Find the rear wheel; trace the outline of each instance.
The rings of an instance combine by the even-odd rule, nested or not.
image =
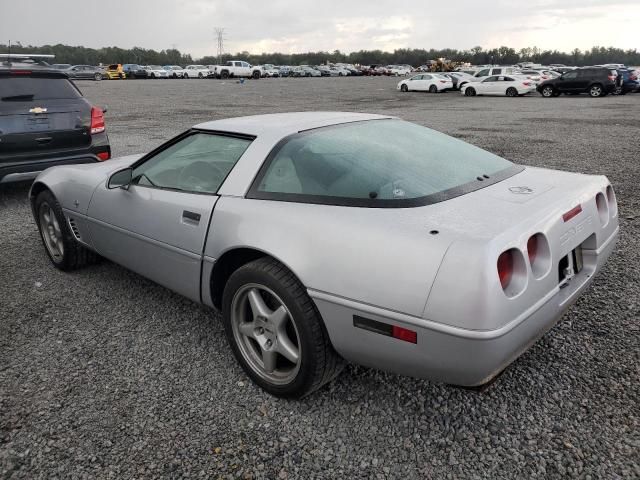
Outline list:
[[[156,77],[154,73],[151,73],[151,79],[155,79]]]
[[[95,73],[94,76],[94,80],[97,81],[101,81],[102,79],[102,74],[100,73]]]
[[[229,78],[229,72],[227,71],[222,71],[220,75],[222,79],[226,79]]]
[[[541,93],[543,97],[549,98],[553,96],[554,96],[555,90],[552,86],[546,86],[542,88]]]
[[[203,76],[202,72],[199,72],[198,74],[198,78],[202,79],[203,77]]]
[[[45,190],[37,196],[34,204],[38,228],[46,251],[51,261],[58,269],[66,271],[82,267],[97,260],[97,255],[80,244],[75,238],[68,225],[58,201],[50,191]]]
[[[223,319],[226,335],[236,358],[250,378],[257,384],[271,394],[284,397],[301,397],[314,391],[337,376],[342,369],[343,363],[331,345],[324,325],[314,304],[297,278],[285,267],[274,259],[262,258],[241,267],[232,274],[228,281],[223,294]]]
[[[429,88],[429,92],[432,93],[438,93],[438,90],[436,85],[431,85]]]
[[[589,91],[589,95],[594,98],[603,96],[604,93],[602,85],[598,84],[595,84],[590,87]]]
[[[514,87],[509,87],[506,91],[506,95],[509,97],[514,97],[518,96],[518,92],[516,88]]]
[[[401,87],[401,91],[404,92],[408,92],[408,90],[409,90],[407,85],[406,84],[402,84]]]
[[[184,73],[183,77],[184,79],[188,79],[190,78],[188,74],[186,73]]]

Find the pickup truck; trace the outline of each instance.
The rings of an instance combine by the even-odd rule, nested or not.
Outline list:
[[[232,77],[242,77],[260,79],[263,74],[262,67],[258,66],[252,66],[245,61],[233,60],[232,61],[228,61],[223,65],[219,65],[213,66],[213,76],[224,79]]]

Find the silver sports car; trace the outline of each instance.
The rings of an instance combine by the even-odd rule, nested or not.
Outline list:
[[[489,381],[554,325],[565,310],[583,292],[613,250],[619,230],[616,197],[607,178],[522,166],[430,129],[387,116],[324,112],[276,114],[221,120],[200,124],[144,155],[130,156],[95,164],[54,167],[40,174],[29,192],[33,211],[47,253],[56,267],[68,271],[103,256],[197,302],[220,310],[231,348],[240,364],[256,383],[272,394],[293,397],[305,395],[337,376],[345,360],[377,368],[464,386],[477,386]]]

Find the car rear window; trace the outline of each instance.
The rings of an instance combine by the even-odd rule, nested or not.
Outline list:
[[[517,173],[521,168],[502,158],[471,145],[430,129],[404,121],[391,119],[357,122],[321,128],[293,135],[286,140],[270,154],[250,192],[252,198],[359,206],[413,206],[434,203],[478,189]]]
[[[55,99],[75,99],[82,96],[78,90],[70,81],[65,78],[30,77],[20,76],[4,76],[0,78],[0,101],[25,101]]]

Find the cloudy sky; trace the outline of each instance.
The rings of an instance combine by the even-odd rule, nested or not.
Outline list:
[[[575,48],[585,49],[595,45],[625,48],[640,48],[640,0],[499,0],[495,1],[471,0],[193,0],[112,0],[102,1],[80,0],[0,0],[0,44],[9,40],[36,45],[58,43],[93,47],[112,46],[162,49],[175,47],[197,57],[216,53],[215,27],[225,27],[225,51],[232,53],[246,50],[253,53],[278,51],[288,53],[339,49],[345,52],[363,49],[428,48],[450,48],[467,49],[477,45],[487,48],[505,45],[517,48],[531,46],[569,51]]]

